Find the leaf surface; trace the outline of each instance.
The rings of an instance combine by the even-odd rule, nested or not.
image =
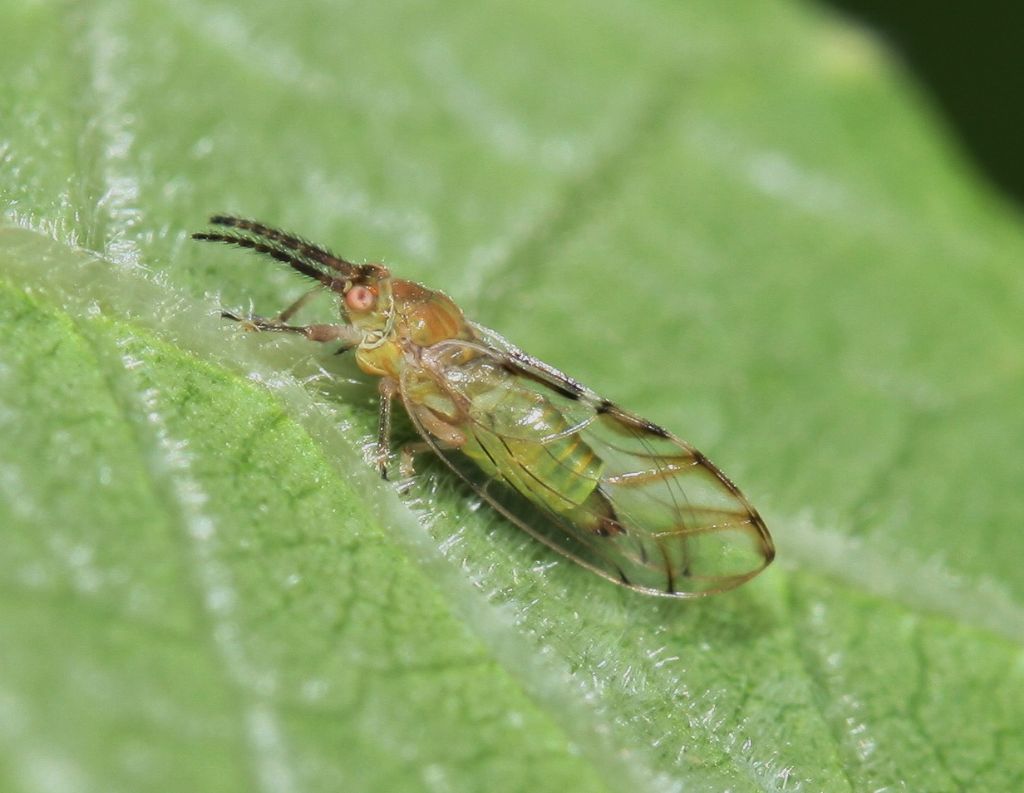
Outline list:
[[[0,95],[0,438],[0,787],[6,790],[712,791],[1015,790],[1024,782],[1024,619],[1022,449],[1024,435],[1023,239],[1019,222],[962,161],[908,81],[868,37],[803,5],[780,3],[600,3],[306,5],[101,2],[90,7],[4,2]],[[304,287],[272,263],[191,243],[186,237],[214,210],[254,215],[448,292],[476,319],[606,395],[694,442],[739,482],[774,531],[779,563],[738,591],[697,603],[662,602],[621,590],[562,561],[489,513],[439,468],[425,465],[407,493],[377,480],[360,453],[375,429],[374,390],[347,361],[294,340],[243,334],[215,317],[220,305],[275,312]]]

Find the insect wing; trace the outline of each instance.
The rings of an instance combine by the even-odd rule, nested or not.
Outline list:
[[[634,562],[634,577],[653,569],[653,581],[667,593],[685,597],[714,593],[735,587],[762,571],[774,558],[774,546],[763,520],[731,481],[699,451],[643,420],[611,405],[582,434],[587,443],[600,454],[605,463],[599,485],[626,529],[625,536],[612,538]]]
[[[702,453],[658,427],[615,406],[553,368],[526,355],[490,330],[477,327],[482,343],[449,340],[430,347],[427,368],[407,372],[402,381],[402,396],[415,426],[438,455],[497,510],[528,533],[583,566],[619,584],[651,594],[691,597],[727,590],[751,578],[767,566],[774,556],[773,544],[763,521],[738,489]],[[446,418],[490,458],[501,462],[479,464],[445,443],[431,429],[438,417],[431,406],[416,397],[423,392],[424,378],[445,397]],[[583,518],[547,493],[547,499],[526,498],[523,491],[546,489],[561,492],[594,492],[597,501],[611,508],[612,530],[595,532],[597,513]],[[563,462],[559,443],[576,435],[593,454],[597,463],[585,466]],[[545,462],[538,476],[538,458]]]

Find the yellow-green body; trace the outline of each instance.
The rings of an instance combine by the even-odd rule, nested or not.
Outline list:
[[[428,446],[498,512],[541,541],[600,576],[643,593],[691,598],[735,587],[762,571],[774,557],[774,545],[762,519],[734,484],[700,452],[658,426],[603,399],[561,373],[522,353],[492,332],[470,322],[447,296],[410,281],[393,278],[382,264],[355,264],[300,238],[252,220],[217,214],[209,222],[220,229],[192,235],[196,239],[233,244],[281,261],[339,297],[340,322],[292,326],[288,321],[306,302],[312,291],[270,319],[223,313],[251,329],[302,334],[312,341],[341,344],[342,350],[352,350],[362,371],[379,378],[381,393],[376,461],[383,477],[388,470],[392,402],[398,397]]]
[[[446,295],[407,281],[392,278],[388,284],[392,320],[388,334],[357,347],[356,360],[364,371],[405,384],[401,390],[406,408],[443,442],[456,447],[489,476],[501,479],[530,501],[600,530],[593,517],[606,515],[608,510],[595,491],[602,469],[602,461],[583,440],[557,406],[514,374],[489,359],[472,355],[471,348],[457,348],[453,354],[432,354],[438,344],[450,340],[478,342],[475,329]],[[363,325],[387,329],[388,323],[368,316]]]

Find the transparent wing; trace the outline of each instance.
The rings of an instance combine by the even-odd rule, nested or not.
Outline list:
[[[649,594],[692,597],[728,590],[753,577],[772,561],[775,547],[761,517],[731,481],[699,451],[655,425],[621,409],[551,367],[528,356],[487,328],[476,327],[481,342],[444,341],[428,349],[423,368],[406,372],[400,390],[410,418],[433,450],[494,508],[531,535],[590,570],[617,583]],[[483,451],[483,462],[466,457],[441,427],[449,427]],[[589,493],[584,503],[572,507],[555,493]]]

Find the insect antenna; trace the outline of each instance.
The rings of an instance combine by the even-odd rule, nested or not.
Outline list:
[[[335,288],[339,286],[339,281],[318,269],[314,264],[296,253],[272,244],[240,234],[213,232],[198,232],[192,234],[192,239],[202,241],[221,242],[241,247],[262,254],[270,256],[276,260],[289,265],[299,273],[317,281],[329,288]]]
[[[296,235],[279,230],[257,221],[226,215],[214,215],[208,220],[211,224],[239,229],[256,237],[275,243],[279,246],[296,252],[301,256],[347,275],[351,272],[355,265]]]

